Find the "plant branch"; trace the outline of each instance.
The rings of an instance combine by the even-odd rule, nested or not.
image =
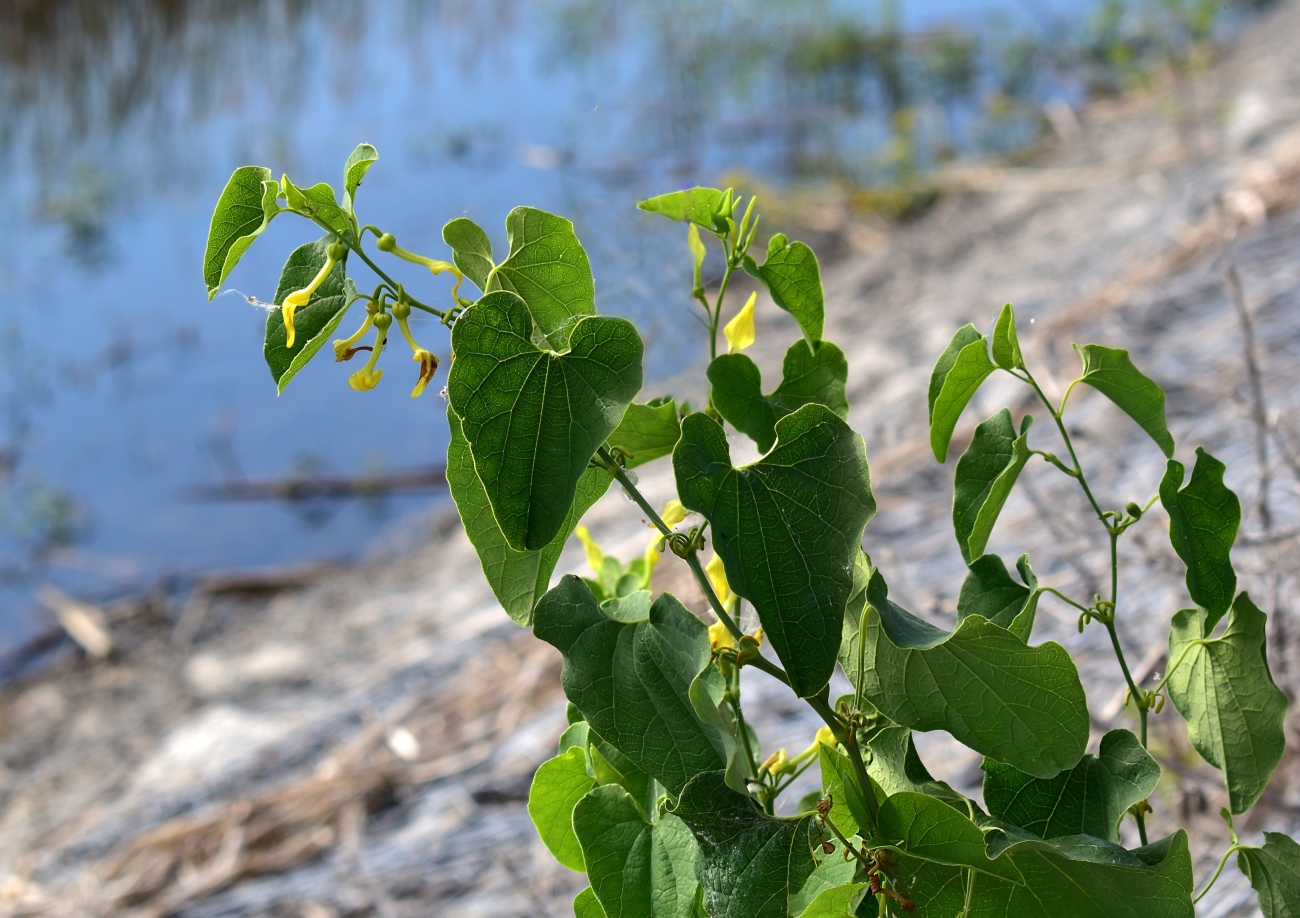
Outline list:
[[[372,261],[362,248],[359,236],[355,242],[338,235],[333,228],[312,216],[311,221],[331,234],[350,250],[356,253],[369,268],[395,291],[399,288],[398,283]],[[423,303],[407,294],[406,301],[413,307],[434,315],[440,319],[445,319],[446,313]]]
[[[1234,843],[1225,851],[1208,883],[1205,886],[1193,899],[1193,904],[1198,903],[1214,885],[1217,881],[1225,867],[1229,857],[1244,846]]]

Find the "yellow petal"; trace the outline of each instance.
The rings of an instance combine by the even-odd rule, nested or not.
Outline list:
[[[300,304],[290,302],[290,298],[286,298],[285,302],[281,308],[286,334],[286,341],[285,348],[292,349],[295,343],[296,331],[294,321],[295,308]]]
[[[653,572],[660,558],[660,553],[657,547],[659,539],[656,537],[647,547],[644,555],[645,561],[645,577],[643,584],[643,589],[650,589]]]
[[[754,343],[756,339],[755,327],[753,315],[756,298],[756,291],[750,295],[743,309],[724,327],[724,333],[728,342],[728,349],[731,354],[739,353]]]
[[[383,369],[367,369],[363,368],[350,376],[348,380],[349,387],[357,391],[368,391],[376,387],[383,375]]]
[[[693,281],[696,288],[701,288],[701,268],[706,256],[706,250],[699,233],[698,227],[692,223],[688,229],[688,244],[693,260]]]
[[[586,554],[587,562],[597,577],[601,575],[604,559],[604,553],[602,549],[591,537],[588,528],[580,524],[574,532],[583,545]]]
[[[837,746],[837,741],[832,730],[827,726],[823,726],[818,730],[815,738],[816,742],[833,748]]]
[[[733,599],[733,595],[728,583],[724,566],[721,558],[716,553],[705,567],[706,573],[723,608],[729,610]]]
[[[682,503],[678,500],[674,499],[667,502],[661,513],[661,518],[667,526],[672,527],[681,522],[686,517],[687,512]]]
[[[734,640],[731,634],[723,623],[720,621],[708,627],[708,632],[711,649],[716,650],[734,646]]]

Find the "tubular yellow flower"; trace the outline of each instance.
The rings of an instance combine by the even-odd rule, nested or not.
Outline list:
[[[767,758],[760,767],[760,772],[764,770],[775,777],[793,772],[797,766],[788,756],[787,752],[783,747]]]
[[[687,512],[683,505],[679,500],[674,499],[667,502],[660,514],[661,518],[666,525],[670,527],[676,526],[679,523],[686,517]]]
[[[580,525],[573,531],[582,544],[586,553],[587,563],[598,578],[603,570],[604,554],[603,550],[592,538],[586,526]]]
[[[815,739],[815,743],[832,747],[837,746],[837,741],[832,730],[827,726],[821,726],[817,732]]]
[[[337,242],[327,247],[327,258],[318,273],[307,286],[286,295],[281,305],[281,310],[286,332],[286,349],[292,349],[295,343],[296,335],[294,316],[296,309],[307,305],[311,297],[328,276],[342,256],[344,249]]]
[[[714,651],[734,646],[735,642],[731,634],[723,623],[719,621],[708,627],[708,633],[711,649]]]
[[[409,328],[409,318],[412,307],[406,302],[400,301],[392,305],[392,311],[400,331],[413,353],[413,360],[420,362],[420,375],[411,394],[411,398],[418,398],[432,379],[438,366],[437,356],[419,346]]]
[[[343,362],[351,359],[359,349],[355,346],[372,327],[375,316],[373,312],[368,312],[367,316],[361,327],[353,335],[346,339],[337,339],[331,343],[335,354],[336,362]]]
[[[380,313],[373,318],[373,324],[376,330],[375,344],[367,363],[359,370],[348,378],[348,383],[351,388],[357,391],[368,391],[374,388],[382,378],[383,370],[376,369],[375,365],[386,343],[387,331],[392,321],[392,317],[386,313]]]
[[[723,608],[729,610],[735,598],[729,586],[721,557],[715,554],[705,567],[705,571]]]
[[[756,339],[756,335],[754,319],[754,308],[756,301],[756,291],[749,296],[741,311],[730,321],[724,327],[724,332],[728,345],[728,354],[737,354],[752,345]]]
[[[415,254],[404,249],[397,245],[394,237],[389,232],[381,235],[376,246],[383,251],[408,262],[422,265],[429,269],[434,276],[444,272],[450,272],[457,280],[452,289],[452,297],[454,302],[458,301],[458,290],[463,280],[463,273],[452,263]]]

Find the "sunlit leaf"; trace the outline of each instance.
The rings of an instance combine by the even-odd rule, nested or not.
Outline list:
[[[286,175],[282,177],[282,189],[286,195],[286,202],[292,210],[302,215],[315,218],[340,238],[349,238],[353,231],[352,217],[337,201],[332,187],[326,183],[319,183],[309,188],[301,189],[293,185]]]
[[[213,298],[251,243],[280,211],[277,199],[279,188],[269,168],[246,165],[235,170],[221,194],[213,214],[207,239],[203,269],[209,300]]]
[[[725,192],[713,188],[695,187],[658,196],[639,202],[638,208],[648,212],[661,214],[673,220],[686,221],[709,230],[714,229],[713,216],[722,204]]]
[[[1191,599],[1209,612],[1204,623],[1207,634],[1227,611],[1233,600],[1237,579],[1230,560],[1230,553],[1242,517],[1238,497],[1223,482],[1225,465],[1200,447],[1190,480],[1183,486],[1185,470],[1181,463],[1170,459],[1160,487],[1161,502],[1170,516],[1170,542],[1187,567],[1186,582]]]
[[[997,368],[989,357],[987,340],[970,324],[958,330],[934,367],[929,386],[929,407],[930,441],[934,456],[940,463],[945,462],[952,434],[963,411],[982,383]]]
[[[680,417],[677,403],[672,397],[653,399],[647,403],[631,403],[618,427],[609,437],[608,446],[621,450],[626,459],[626,468],[633,468],[671,453],[680,436]]]
[[[821,341],[824,327],[824,296],[818,262],[811,248],[803,242],[790,243],[784,235],[777,233],[770,241],[765,263],[759,265],[747,255],[743,264],[746,271],[763,282],[776,304],[794,317],[810,345],[814,345]]]
[[[1003,307],[996,324],[991,344],[991,349],[994,362],[1002,369],[1024,369],[1024,364],[1019,344],[1013,306],[1009,303]]]
[[[349,156],[344,167],[344,190],[343,209],[349,214],[354,214],[356,192],[369,169],[378,159],[377,150],[371,144],[363,143],[357,146]]]
[[[490,240],[485,231],[468,218],[461,217],[452,220],[443,227],[442,236],[445,243],[452,249],[454,263],[481,291],[485,291],[494,266],[492,248]]]
[[[547,339],[549,348],[558,351],[569,347],[569,334],[578,318],[595,314],[594,300],[595,288],[588,257],[567,219],[531,207],[516,207],[507,216],[506,223],[510,255],[493,269],[487,280],[487,292],[505,290],[517,294],[526,304],[536,329]]]
[[[606,918],[604,911],[591,887],[586,887],[576,897],[573,904],[575,918]]]
[[[300,369],[307,364],[333,335],[346,313],[349,300],[356,292],[351,280],[346,278],[346,255],[312,294],[306,306],[297,308],[294,315],[296,335],[295,348],[286,348],[287,335],[282,312],[277,308],[268,314],[265,331],[264,356],[278,389],[281,393]],[[292,292],[307,287],[327,262],[327,248],[334,240],[329,236],[299,247],[293,251],[284,265],[273,301],[278,305]]]
[[[1134,366],[1127,351],[1094,344],[1082,345],[1075,344],[1075,348],[1083,360],[1083,370],[1080,380],[1098,390],[1126,413],[1146,431],[1168,458],[1174,455],[1174,441],[1168,430],[1165,413],[1165,394],[1162,389]]]
[[[528,812],[544,844],[561,865],[582,873],[585,869],[582,851],[573,824],[574,807],[596,784],[595,779],[588,773],[587,754],[585,748],[572,748],[540,765],[530,786],[527,806]]]

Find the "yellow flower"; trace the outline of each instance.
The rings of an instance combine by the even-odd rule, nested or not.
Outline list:
[[[294,322],[294,314],[296,309],[307,305],[311,297],[329,275],[346,250],[338,243],[331,243],[326,250],[327,256],[326,260],[317,274],[307,286],[286,295],[281,305],[281,310],[286,332],[286,349],[292,349],[295,343],[296,333]]]
[[[389,233],[384,233],[378,238],[377,246],[380,250],[406,261],[425,266],[435,276],[444,272],[450,272],[456,279],[452,289],[452,296],[453,302],[458,302],[458,289],[463,280],[463,273],[452,263],[419,255],[408,251],[397,245],[394,237]]]
[[[713,557],[705,567],[705,571],[723,609],[729,610],[735,597],[730,589],[722,559],[715,553]]]
[[[588,528],[583,525],[578,525],[574,531],[584,547],[588,564],[598,578],[603,570],[604,554],[603,549],[591,538]]]
[[[767,770],[773,777],[793,772],[797,766],[788,757],[786,750],[782,748],[768,757],[760,767],[760,771]]]
[[[693,223],[688,226],[688,245],[693,259],[693,296],[702,297],[704,293],[701,277],[701,269],[707,253],[699,233],[698,227]]]
[[[742,309],[724,328],[724,333],[728,342],[728,353],[733,354],[739,353],[753,344],[756,339],[754,319],[754,309],[756,298],[756,292],[751,294]]]
[[[348,380],[349,387],[357,391],[368,391],[376,387],[382,377],[383,373],[382,369],[374,369],[367,366],[351,375]]]
[[[386,313],[380,313],[373,318],[373,324],[376,330],[375,343],[366,364],[348,379],[349,386],[356,391],[368,391],[374,388],[379,382],[383,374],[382,370],[377,369],[375,365],[386,343],[386,333],[392,322],[392,316]]]
[[[686,518],[687,512],[683,505],[679,500],[674,499],[667,502],[660,514],[663,522],[670,527],[675,526]]]
[[[833,748],[838,744],[833,732],[828,726],[821,726],[817,732],[815,739],[815,743],[832,747]]]
[[[723,623],[720,621],[708,627],[708,633],[711,649],[715,651],[734,646],[735,642],[730,632]]]
[[[432,380],[438,366],[438,358],[425,349],[416,349],[413,355],[413,360],[419,362],[421,366],[419,378],[411,394],[411,398],[417,398],[422,394],[428,383]]]

